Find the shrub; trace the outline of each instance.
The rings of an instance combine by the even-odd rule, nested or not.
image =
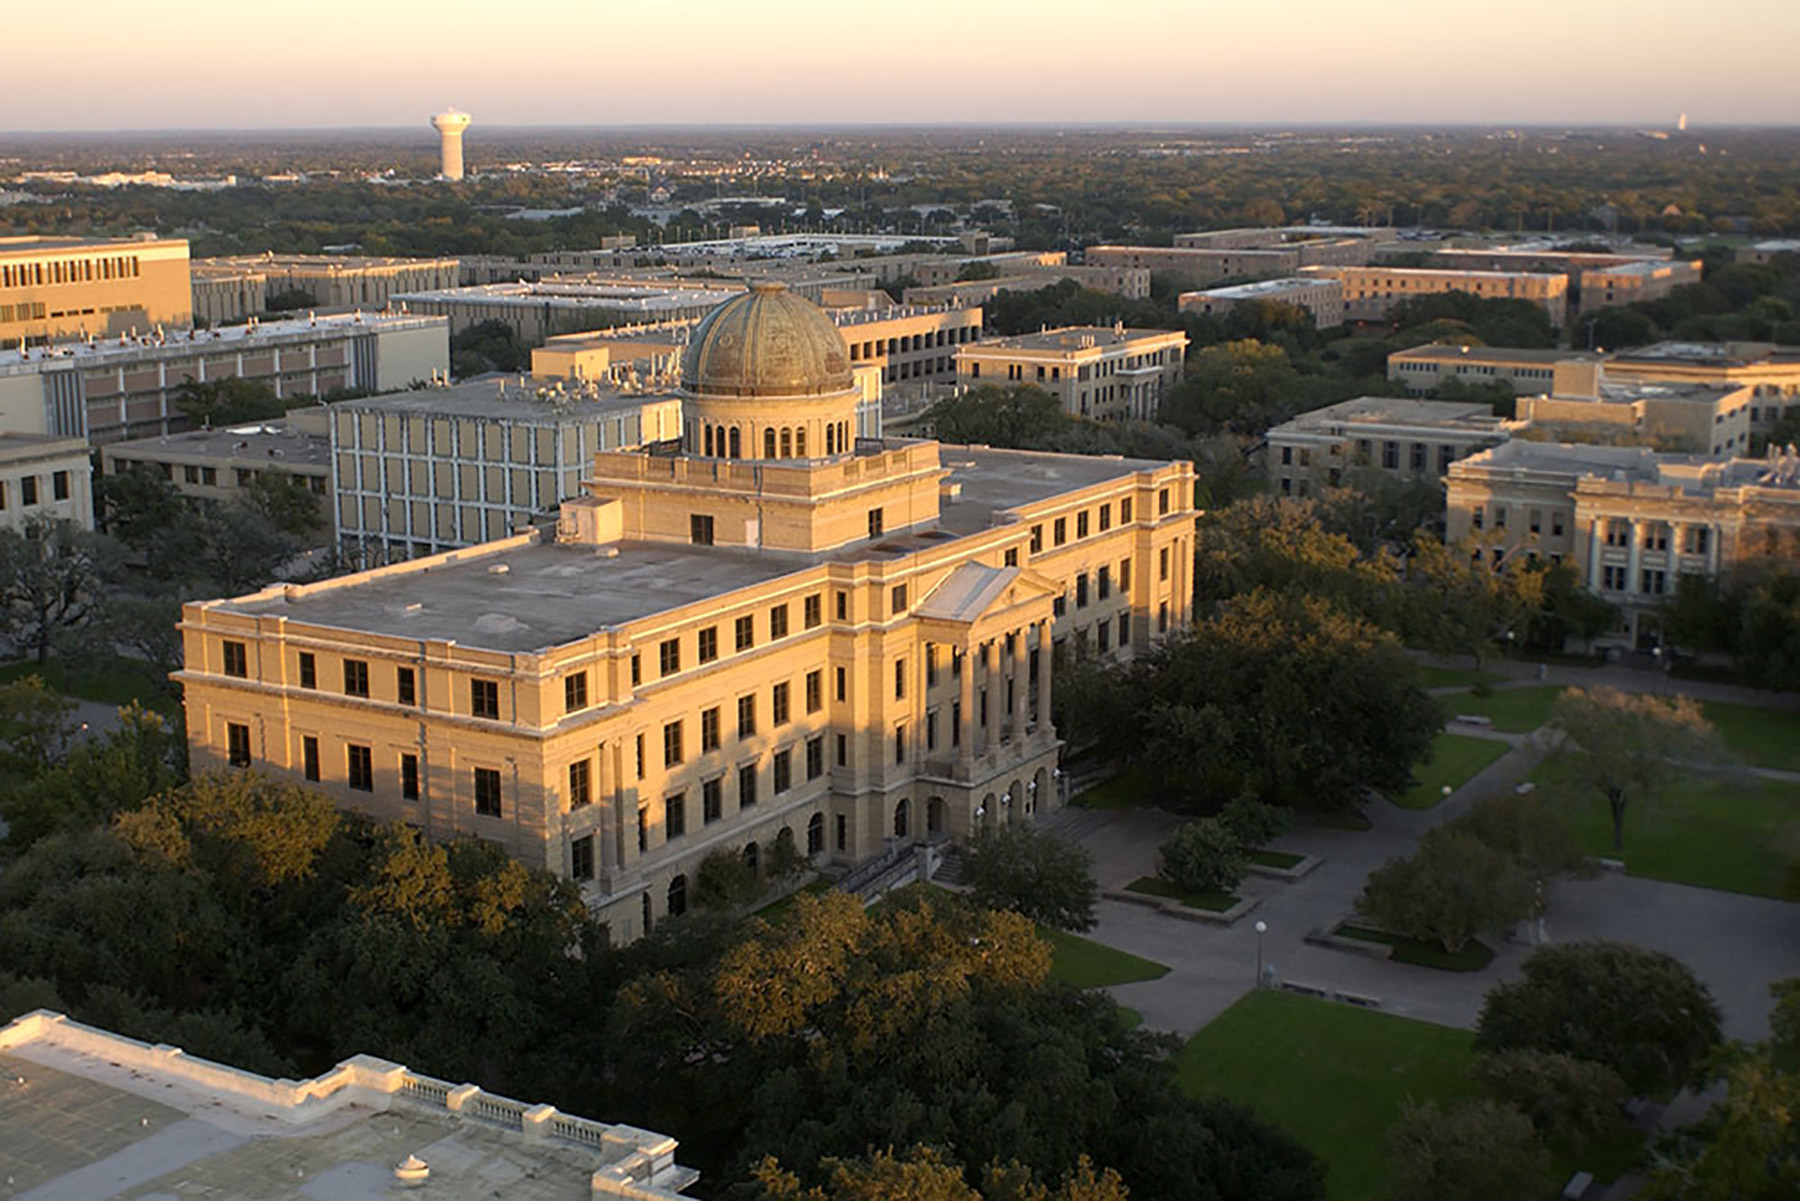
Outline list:
[[[1187,893],[1232,892],[1248,869],[1248,862],[1237,834],[1220,818],[1202,818],[1179,828],[1159,849],[1159,876]]]
[[[717,850],[707,855],[696,870],[693,897],[694,904],[702,909],[727,910],[751,903],[762,895],[764,887],[755,870],[739,855],[727,850]]]
[[[1411,857],[1393,859],[1372,873],[1356,903],[1357,911],[1392,933],[1440,943],[1446,952],[1455,952],[1478,934],[1516,922],[1532,912],[1536,891],[1531,881],[1504,852],[1492,848],[1467,830],[1439,827],[1428,831]]]
[[[1393,1175],[1391,1195],[1394,1201],[1539,1201],[1551,1190],[1548,1156],[1529,1120],[1515,1109],[1481,1098],[1442,1111],[1432,1102],[1406,1107],[1386,1138]]]
[[[1236,797],[1226,804],[1218,816],[1235,835],[1242,847],[1257,848],[1286,832],[1292,826],[1292,815],[1288,810],[1264,803],[1245,793]]]
[[[968,842],[964,873],[976,902],[987,907],[1016,911],[1039,925],[1080,932],[1094,926],[1097,895],[1091,855],[1082,847],[1029,822],[1013,821],[1000,826],[983,828]]]

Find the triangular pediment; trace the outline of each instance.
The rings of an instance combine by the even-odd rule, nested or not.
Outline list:
[[[947,574],[915,610],[915,616],[921,619],[973,624],[991,612],[1001,612],[1038,599],[1054,597],[1061,590],[1041,575],[1014,567],[993,567],[977,563],[964,563]]]

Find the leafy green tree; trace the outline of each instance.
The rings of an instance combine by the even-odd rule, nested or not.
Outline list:
[[[1301,409],[1302,385],[1287,352],[1277,345],[1245,339],[1203,348],[1189,360],[1185,375],[1165,400],[1161,419],[1192,433],[1213,433],[1228,430],[1243,434],[1257,434],[1291,417]]]
[[[13,780],[34,778],[62,760],[74,731],[75,703],[49,687],[40,675],[32,675],[0,685],[0,771]]]
[[[1466,832],[1507,856],[1532,884],[1539,899],[1532,912],[1540,911],[1554,882],[1561,877],[1591,875],[1596,869],[1583,849],[1571,823],[1560,810],[1535,791],[1527,794],[1504,792],[1481,797],[1468,810],[1448,823],[1448,828]]]
[[[1247,870],[1249,862],[1238,834],[1229,824],[1217,818],[1202,818],[1184,824],[1160,846],[1158,853],[1158,875],[1185,893],[1232,893]]]
[[[450,349],[452,368],[457,376],[464,377],[491,372],[513,372],[523,370],[529,360],[529,355],[510,326],[498,319],[471,324],[450,338]]]
[[[1310,500],[1282,500],[1256,495],[1209,514],[1198,526],[1196,541],[1195,586],[1199,602],[1221,601],[1260,589],[1286,594],[1303,594],[1326,599],[1344,611],[1377,620],[1397,608],[1396,570],[1390,558],[1366,556],[1349,536],[1330,528],[1321,504]]]
[[[1000,825],[983,826],[966,844],[964,876],[976,904],[1019,913],[1038,925],[1060,930],[1083,931],[1094,926],[1097,895],[1092,856],[1085,848],[1035,824],[1025,821],[1013,821]]]
[[[1365,557],[1387,550],[1406,548],[1420,529],[1441,526],[1446,494],[1441,483],[1425,477],[1402,478],[1376,468],[1366,467],[1350,470],[1342,486],[1324,489],[1315,506],[1321,526],[1329,533],[1338,534],[1350,540]]]
[[[1482,1056],[1470,1073],[1483,1094],[1524,1114],[1545,1141],[1605,1139],[1624,1127],[1624,1108],[1630,1092],[1616,1071],[1607,1066],[1564,1053],[1521,1049]]]
[[[1386,1138],[1393,1179],[1390,1196],[1396,1201],[1535,1201],[1548,1195],[1552,1186],[1547,1153],[1527,1118],[1514,1109],[1484,1098],[1462,1102],[1442,1111],[1432,1100],[1417,1106],[1407,1105]]]
[[[179,524],[188,512],[188,504],[171,481],[160,471],[148,464],[135,464],[127,469],[95,477],[95,490],[100,526],[133,550],[143,550],[159,532]]]
[[[707,854],[695,872],[691,898],[698,908],[728,911],[753,902],[764,894],[764,886],[757,873],[740,855],[728,850],[718,850]]]
[[[1249,795],[1240,795],[1229,800],[1219,813],[1219,818],[1238,841],[1239,845],[1247,849],[1259,848],[1289,830],[1293,823],[1292,814],[1285,810],[1262,802]]]
[[[73,743],[53,762],[32,774],[18,773],[0,783],[0,814],[8,824],[8,844],[21,849],[54,832],[78,830],[111,820],[115,814],[138,807],[148,798],[179,784],[185,775],[186,744],[178,728],[158,714],[135,705],[120,710],[118,725],[100,737]]]
[[[1403,785],[1442,724],[1438,705],[1417,688],[1403,651],[1391,636],[1310,596],[1283,596],[1261,588],[1218,605],[1217,611],[1132,664],[1125,695],[1131,707],[1121,715],[1118,751],[1175,796],[1227,798],[1248,793],[1286,807],[1312,810],[1353,808],[1371,788],[1390,792]]]
[[[1468,831],[1439,826],[1428,831],[1412,856],[1391,859],[1372,873],[1356,902],[1357,911],[1387,930],[1416,939],[1438,942],[1446,952],[1457,952],[1478,934],[1499,929],[1528,915],[1534,899],[1531,883],[1504,852],[1493,848]]]
[[[1670,955],[1616,942],[1591,940],[1540,946],[1523,961],[1523,979],[1499,984],[1488,991],[1477,1026],[1476,1046],[1484,1052],[1531,1050],[1568,1054],[1612,1068],[1636,1095],[1649,1096],[1705,1083],[1711,1072],[1707,1058],[1721,1040],[1720,1012],[1709,991],[1686,966]]]
[[[1567,688],[1555,701],[1548,726],[1556,740],[1555,761],[1566,769],[1574,787],[1603,795],[1611,811],[1614,852],[1623,852],[1623,819],[1632,800],[1651,801],[1669,782],[1698,767],[1727,764],[1730,760],[1718,735],[1692,698],[1628,694],[1612,688]]]
[[[1640,1195],[1651,1201],[1782,1201],[1800,1192],[1800,1125],[1793,1116],[1800,1111],[1800,979],[1787,979],[1770,987],[1776,998],[1770,1038],[1752,1046],[1735,1048],[1724,1058],[1726,1095],[1697,1126],[1682,1132],[1671,1142]]]
[[[253,479],[246,492],[244,503],[281,533],[309,539],[321,532],[324,516],[320,495],[314,492],[306,478],[280,471],[263,471]]]
[[[317,307],[317,300],[311,292],[300,288],[290,288],[267,296],[265,302],[265,311],[273,313],[282,313]]]
[[[47,662],[58,635],[90,622],[103,603],[106,578],[117,558],[116,545],[103,536],[87,533],[72,523],[32,517],[21,530],[0,529],[0,632],[16,646],[30,651],[40,665]]]
[[[1541,572],[1504,570],[1478,541],[1452,545],[1421,533],[1413,539],[1412,553],[1407,563],[1407,604],[1402,624],[1409,641],[1443,655],[1470,653],[1478,669],[1498,638],[1524,627],[1541,608],[1544,577]]]
[[[1054,395],[1033,386],[1011,387],[981,385],[935,403],[923,417],[942,442],[967,443],[1004,447],[1038,448],[1066,433],[1074,424]]]
[[[230,377],[211,381],[184,380],[172,394],[175,407],[191,421],[201,426],[230,425],[279,417],[285,414],[287,406],[267,383],[257,380]]]

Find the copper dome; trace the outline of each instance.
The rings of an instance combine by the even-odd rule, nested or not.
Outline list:
[[[756,398],[823,396],[841,394],[855,387],[846,346],[836,327],[819,308],[778,283],[759,283],[716,308],[696,326],[682,364],[682,388],[695,396]]]

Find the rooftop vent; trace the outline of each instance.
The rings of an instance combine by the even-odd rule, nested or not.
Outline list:
[[[510,570],[510,565],[502,563],[490,565],[488,569],[489,574],[502,575],[509,574]]]

